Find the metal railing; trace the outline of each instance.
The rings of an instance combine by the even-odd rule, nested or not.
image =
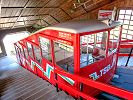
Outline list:
[[[125,99],[132,100],[133,96],[133,92],[129,91],[116,87],[112,86],[108,84],[106,84],[92,80],[92,79],[82,77],[77,75],[73,75],[66,72],[55,69],[55,73],[57,73],[63,76],[68,77],[81,84],[83,85],[81,86],[85,85],[95,88],[108,93],[119,97]],[[64,85],[66,84],[58,81],[55,82],[58,84],[60,84],[66,87],[72,91],[74,91],[78,96],[88,100],[96,100],[96,98],[92,97],[87,94],[83,93],[82,90],[81,91],[73,88],[67,85]],[[84,88],[80,88],[82,89]]]

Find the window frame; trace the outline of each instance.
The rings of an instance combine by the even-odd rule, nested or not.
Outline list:
[[[50,63],[54,63],[53,59],[52,50],[52,46],[51,39],[47,37],[41,35],[41,36],[38,37],[39,47],[40,47],[41,52],[42,60],[46,60],[50,62]],[[48,40],[49,40],[50,50],[50,54],[49,54],[51,58],[51,61],[45,57],[43,57],[43,52],[40,42],[40,38],[39,37],[44,38]]]
[[[34,59],[34,53],[33,48],[33,44],[28,41],[27,40],[26,45],[28,53],[28,56],[32,59]],[[32,57],[29,53],[28,44],[27,44],[28,42],[31,46],[32,54]]]
[[[34,58],[36,62],[38,62],[41,66],[42,64],[42,57],[41,50],[40,46],[34,45],[32,45]],[[36,54],[35,49],[34,47],[38,48],[40,51],[39,50],[40,58],[41,61],[38,61],[37,58]]]
[[[133,29],[130,29],[130,26],[133,27],[133,8],[120,8],[118,12],[117,19],[118,21],[122,21],[123,26],[122,33],[122,38],[123,40],[128,39],[129,40],[133,39],[133,34],[130,34],[129,31],[132,32],[133,32]],[[127,14],[126,10],[127,12],[127,10],[131,10],[131,13],[129,14]],[[124,21],[129,21],[129,23],[128,24],[124,24]],[[122,15],[123,16],[125,17],[123,19],[118,17]],[[126,19],[125,16],[130,16],[130,19]],[[125,13],[124,11],[121,15],[120,12],[121,10],[125,11]],[[131,36],[132,36],[132,38],[127,38]],[[127,28],[128,29],[125,28],[126,26]],[[131,23],[132,21],[132,25]],[[123,33],[123,31],[124,31],[124,32]],[[126,33],[126,31],[127,31],[127,32]]]

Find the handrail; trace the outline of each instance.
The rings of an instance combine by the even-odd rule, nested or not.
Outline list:
[[[77,75],[73,75],[66,72],[65,72],[55,69],[55,73],[57,73],[70,78],[73,79],[73,80],[78,82],[81,83],[85,84],[94,88],[96,88],[103,91],[108,93],[111,94],[112,94],[125,99],[132,100],[133,96],[133,92],[128,91],[120,88],[109,85],[99,82],[89,79],[90,78],[87,79],[83,77]]]
[[[126,43],[124,44],[120,44],[120,48],[132,48],[133,47],[133,43],[127,43],[129,42],[133,42],[133,40],[125,40],[120,43]],[[119,53],[118,56],[129,56],[129,54],[127,53]],[[133,54],[130,54],[130,56],[133,56]]]
[[[120,48],[132,48],[133,46],[133,44],[122,44],[121,43]]]
[[[68,89],[77,93],[78,95],[79,96],[80,96],[85,99],[88,100],[96,100],[96,99],[84,93],[79,91],[79,90],[73,88],[63,83],[56,80],[55,81],[55,82],[66,87]]]

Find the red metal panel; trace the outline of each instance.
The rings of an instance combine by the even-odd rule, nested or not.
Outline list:
[[[116,65],[114,64],[116,63],[115,58],[115,54],[113,54],[109,56],[108,57],[98,61],[87,66],[80,69],[80,76],[87,78],[85,79],[89,79],[93,78],[91,79],[95,80],[99,82],[108,83],[113,76],[113,74],[115,70]],[[87,85],[85,85],[83,90],[85,94],[86,93],[90,95],[95,96],[98,91],[98,93],[101,92],[96,89]]]
[[[122,44],[121,43],[120,48],[132,48],[133,46],[133,44],[131,44],[127,42],[126,44]]]
[[[119,53],[118,56],[129,56],[129,53]],[[130,55],[133,56],[133,54]]]
[[[99,82],[89,79],[79,76],[75,75],[72,75],[62,71],[56,70],[56,72],[60,74],[68,77],[74,80],[82,83],[95,88],[103,91],[109,93],[120,97],[125,99],[132,100],[133,96],[133,92],[118,88],[110,85]]]

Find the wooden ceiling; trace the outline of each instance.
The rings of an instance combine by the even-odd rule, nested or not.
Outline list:
[[[66,21],[71,20],[85,14],[89,13],[90,11],[107,4],[112,2],[114,0],[0,0],[0,29],[9,29],[17,27],[32,26],[33,24],[37,24],[45,26],[51,25],[62,22]],[[84,3],[86,3],[86,6],[82,5],[76,8],[74,7],[74,3],[78,5]]]

